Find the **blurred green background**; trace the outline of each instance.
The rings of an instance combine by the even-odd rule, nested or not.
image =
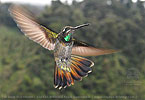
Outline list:
[[[55,89],[53,86],[53,81],[54,63],[53,52],[45,49],[40,46],[27,38],[23,34],[18,28],[15,23],[10,16],[8,10],[10,3],[0,4],[0,97],[13,96],[49,96],[48,99],[52,98],[57,99],[62,96],[65,96],[74,100],[78,99],[80,95],[81,96],[87,96],[91,99],[95,98],[101,100],[111,99],[116,96],[116,100],[123,100],[124,98],[118,96],[126,96],[126,100],[134,100],[132,99],[141,100],[145,99],[145,5],[143,1],[138,0],[135,4],[130,0],[85,0],[81,2],[74,0],[71,5],[57,0],[51,3],[51,5],[43,6],[25,5],[28,10],[32,11],[38,20],[39,23],[56,31],[59,32],[64,26],[69,25],[74,26],[85,23],[91,23],[91,25],[80,30],[76,31],[75,37],[78,39],[86,42],[100,48],[119,49],[123,51],[115,54],[93,57],[87,57],[95,62],[92,73],[90,73],[88,77],[83,79],[81,82],[75,82],[75,85],[61,90]]]

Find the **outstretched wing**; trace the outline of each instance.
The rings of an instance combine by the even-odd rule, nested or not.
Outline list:
[[[18,26],[24,34],[32,40],[38,43],[45,48],[49,50],[53,50],[55,46],[54,42],[57,36],[57,34],[46,28],[38,24],[34,19],[31,14],[32,13],[30,13],[23,8],[17,5],[12,5],[9,9],[11,15],[17,24]]]
[[[95,56],[109,54],[114,53],[120,51],[118,50],[106,49],[96,48],[92,46],[90,46],[87,44],[86,43],[75,40],[74,41],[74,45],[72,49],[72,54],[76,55],[85,56]]]

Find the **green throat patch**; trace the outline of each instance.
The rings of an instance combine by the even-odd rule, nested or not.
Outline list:
[[[64,41],[69,41],[71,36],[71,33],[64,38],[66,40]]]

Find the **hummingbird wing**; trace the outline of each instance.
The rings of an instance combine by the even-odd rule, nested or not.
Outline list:
[[[11,15],[17,24],[18,26],[25,35],[35,42],[39,44],[45,48],[49,50],[53,50],[55,46],[54,42],[57,36],[57,34],[49,29],[46,28],[38,24],[33,17],[34,16],[23,8],[17,5],[12,5],[9,9]]]
[[[72,49],[72,54],[76,55],[85,56],[95,56],[109,54],[114,53],[119,51],[119,50],[105,49],[100,48],[96,48],[92,46],[89,46],[87,43],[78,41],[76,40],[74,40],[74,45]]]

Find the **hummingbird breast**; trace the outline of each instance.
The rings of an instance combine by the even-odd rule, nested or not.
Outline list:
[[[54,55],[57,67],[58,67],[64,70],[70,71],[69,68],[71,58],[71,54],[73,45],[73,42],[65,43],[59,40],[56,40],[54,52]]]

